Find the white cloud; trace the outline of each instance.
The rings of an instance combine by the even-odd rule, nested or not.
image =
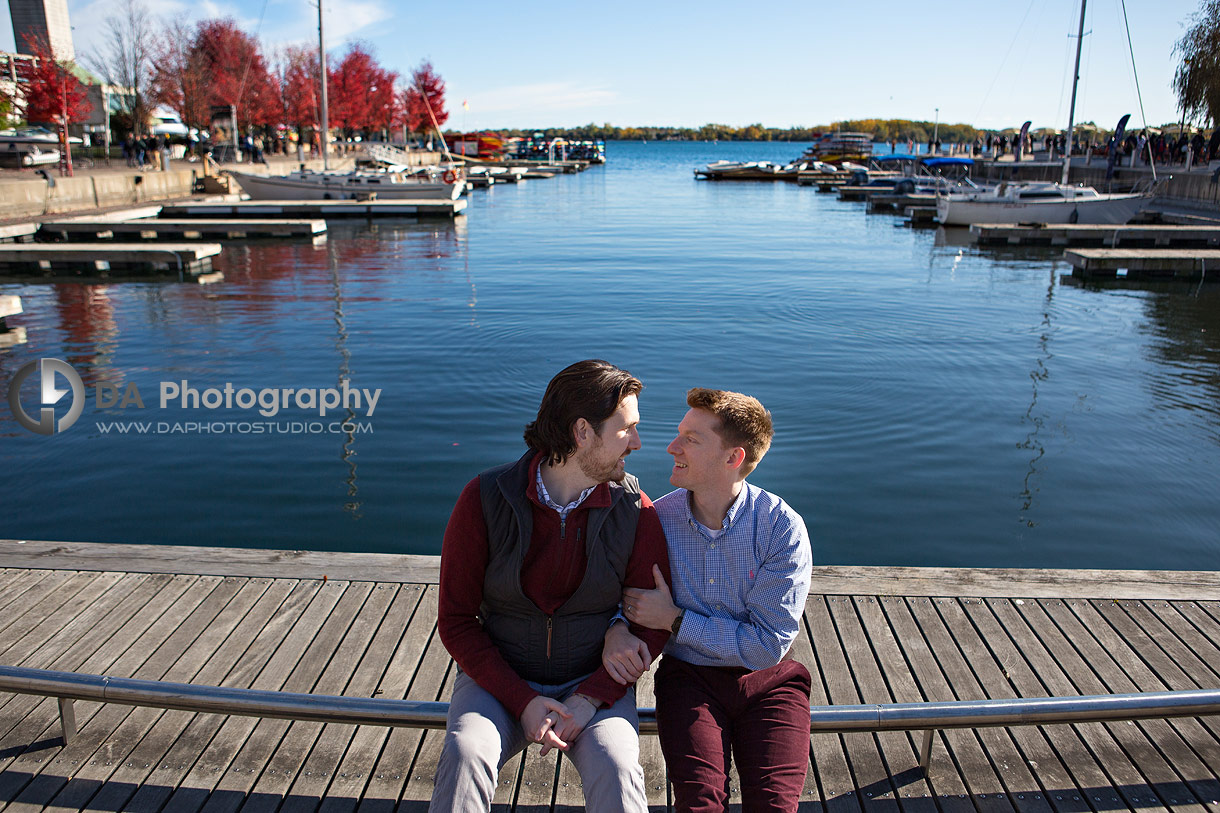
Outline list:
[[[601,105],[614,104],[620,101],[618,92],[605,87],[590,86],[573,81],[566,81],[512,86],[491,90],[472,93],[463,97],[469,101],[472,109],[482,113],[490,113],[528,109],[536,111],[557,111]],[[456,94],[450,93],[453,98],[457,98]]]

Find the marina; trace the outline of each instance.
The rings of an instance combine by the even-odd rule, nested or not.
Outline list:
[[[7,665],[156,680],[319,694],[444,702],[451,688],[454,667],[435,634],[437,558],[433,557],[9,541],[0,543],[0,584],[4,584],[0,658]],[[795,654],[814,674],[813,704],[817,707],[1214,689],[1220,686],[1220,582],[1214,572],[1134,572],[858,567],[817,567]],[[7,810],[68,810],[423,809],[428,801],[441,735],[439,731],[206,714],[80,701],[74,704],[76,735],[64,747],[56,701],[0,691],[0,803]],[[853,811],[900,807],[953,811],[1212,810],[1220,794],[1220,720],[1204,718],[949,729],[934,734],[926,773],[920,766],[923,735],[917,732],[813,733],[802,811]],[[561,755],[540,756],[534,745],[499,773],[498,810],[569,810],[584,804],[578,777]],[[656,738],[646,733],[640,740],[651,810],[666,810],[670,802]],[[638,705],[651,706],[651,673],[641,683]]]

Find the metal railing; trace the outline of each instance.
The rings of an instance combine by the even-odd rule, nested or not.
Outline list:
[[[197,712],[346,724],[445,729],[448,704],[443,702],[322,695],[163,682],[0,665],[0,691],[58,698],[63,740],[68,744],[77,732],[72,701],[82,700]],[[1220,689],[1195,690],[1083,696],[820,706],[811,707],[811,730],[816,733],[839,733],[893,731],[924,731],[919,765],[927,770],[935,731],[942,729],[1000,727],[1206,716],[1220,714]],[[640,733],[656,734],[655,709],[639,709]]]

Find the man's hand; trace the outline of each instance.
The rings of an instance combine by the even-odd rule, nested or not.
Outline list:
[[[680,611],[673,602],[671,594],[658,566],[653,564],[655,589],[627,588],[623,590],[624,615],[629,621],[651,629],[669,630]]]
[[[566,751],[569,743],[573,742],[597,711],[597,706],[583,695],[573,694],[567,698],[566,705],[570,713],[567,717],[556,724],[555,731],[548,732],[559,740],[559,744],[552,744],[544,741],[540,753],[545,756],[549,751],[553,747]]]
[[[628,685],[638,680],[649,667],[652,657],[645,642],[630,632],[626,623],[615,623],[607,631],[605,636],[602,661],[608,673],[619,684]]]
[[[520,719],[525,736],[529,741],[542,743],[544,753],[552,747],[567,751],[567,744],[555,731],[563,721],[573,718],[573,713],[564,703],[543,695],[538,695],[528,703]]]

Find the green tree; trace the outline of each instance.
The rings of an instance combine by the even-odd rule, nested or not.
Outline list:
[[[1185,119],[1193,120],[1202,117],[1210,119],[1214,125],[1220,123],[1220,0],[1204,0],[1200,8],[1192,17],[1192,23],[1174,49],[1174,54],[1181,58],[1172,83]]]

